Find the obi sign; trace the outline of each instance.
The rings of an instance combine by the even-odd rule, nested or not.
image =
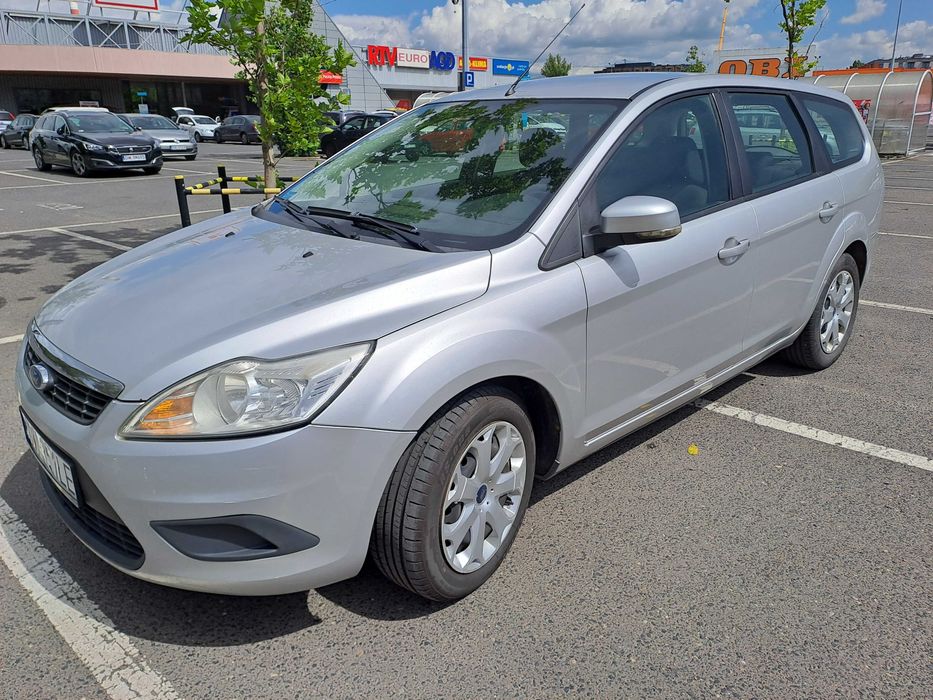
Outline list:
[[[367,45],[367,61],[370,66],[381,66],[439,70],[444,71],[452,71],[456,64],[456,59],[453,53],[442,51],[434,51],[379,45]]]
[[[718,60],[710,63],[707,71],[723,74],[751,75],[778,78],[787,76],[787,66],[785,58],[785,49],[751,49],[716,52]]]

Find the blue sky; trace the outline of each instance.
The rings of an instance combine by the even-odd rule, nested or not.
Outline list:
[[[723,0],[589,0],[586,8],[554,48],[571,59],[576,70],[584,71],[624,59],[681,62],[690,44],[697,44],[710,61],[719,36]],[[455,49],[459,41],[459,10],[446,0],[322,0],[326,9],[354,45],[375,42],[404,46]],[[520,58],[533,57],[583,0],[470,0],[472,54]],[[890,55],[898,0],[828,0],[825,21],[811,53],[820,57],[820,68],[847,67],[854,58],[865,60]],[[777,0],[732,0],[724,48],[779,47],[784,43],[776,26],[781,14]],[[897,54],[933,53],[933,0],[904,0]],[[812,30],[804,40],[809,44]]]

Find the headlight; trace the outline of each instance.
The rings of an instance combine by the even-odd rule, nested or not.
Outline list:
[[[101,152],[106,150],[106,147],[98,144],[83,142],[85,148],[90,151]]]
[[[323,409],[349,381],[373,350],[372,342],[336,348],[286,360],[268,361],[253,359],[235,360],[207,370],[172,387],[154,398],[133,415],[120,430],[121,436],[133,438],[191,438],[241,435],[278,429],[306,422]]]

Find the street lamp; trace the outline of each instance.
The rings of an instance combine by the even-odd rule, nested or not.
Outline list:
[[[463,65],[458,75],[458,91],[465,91],[465,74],[469,67],[468,38],[468,0],[462,0],[462,48],[461,52]],[[461,0],[450,0],[454,6],[460,4]]]

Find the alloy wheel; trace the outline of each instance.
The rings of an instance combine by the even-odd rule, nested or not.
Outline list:
[[[74,173],[79,176],[84,176],[87,171],[86,163],[82,155],[76,152],[71,155],[71,163]]]
[[[828,354],[834,352],[844,340],[849,327],[855,302],[855,289],[853,277],[848,271],[843,270],[838,273],[829,287],[822,306],[820,330],[820,341],[823,351]]]
[[[518,513],[525,484],[526,454],[524,441],[518,429],[509,422],[498,421],[483,428],[471,441],[457,464],[448,487],[440,522],[440,535],[443,552],[449,565],[458,573],[465,574],[478,570],[491,559],[506,540]]]
[[[42,170],[44,167],[44,159],[38,147],[33,150],[34,160],[36,165],[38,169]]]
[[[243,133],[241,135],[241,143],[244,145],[248,145],[249,141],[247,134]]]

